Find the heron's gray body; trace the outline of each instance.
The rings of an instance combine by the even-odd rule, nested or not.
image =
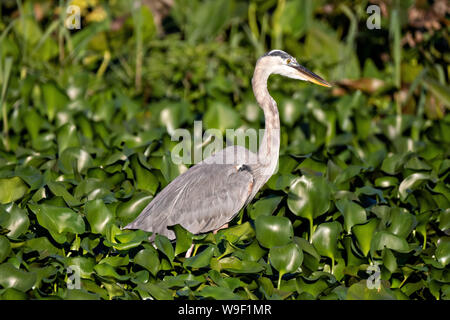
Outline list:
[[[273,50],[260,58],[257,62],[252,80],[252,86],[257,102],[264,111],[265,123],[265,131],[258,152],[254,153],[240,146],[234,146],[228,147],[197,164],[176,178],[154,198],[134,221],[125,227],[129,229],[140,229],[153,232],[152,241],[155,234],[165,235],[170,239],[175,239],[175,233],[167,227],[179,224],[192,233],[197,234],[219,229],[226,224],[246,205],[252,200],[260,189],[274,173],[278,162],[280,143],[280,124],[277,106],[267,90],[267,81],[271,73],[278,73],[292,78],[304,80],[301,75],[291,70],[292,66],[296,68],[301,67],[294,58],[281,50]]]
[[[254,197],[255,174],[254,168],[239,161],[234,164],[219,164],[211,162],[213,158],[208,158],[192,167],[184,173],[176,178],[154,198],[133,223],[126,228],[137,228],[164,235],[171,239],[175,238],[174,232],[166,227],[179,224],[192,233],[197,234],[218,229],[232,219],[236,213]],[[212,157],[221,158],[225,154],[234,153],[244,158],[249,151],[242,147],[232,146]]]

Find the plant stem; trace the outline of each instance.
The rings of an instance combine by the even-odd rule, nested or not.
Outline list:
[[[2,84],[3,82],[1,93],[0,102],[0,106],[2,110],[3,122],[3,126],[4,142],[6,151],[9,151],[9,139],[8,135],[9,127],[7,113],[6,94],[8,86],[10,74],[12,66],[12,62],[13,62],[11,57],[9,57],[5,59],[5,64],[3,72],[3,79]]]
[[[279,275],[277,287],[278,290],[280,290],[282,275],[283,277],[283,273],[280,272]]]
[[[134,30],[136,41],[136,55],[135,78],[135,83],[136,91],[140,92],[142,87],[142,70],[143,48],[142,25],[141,2],[140,0],[135,0],[133,6],[133,10]]]

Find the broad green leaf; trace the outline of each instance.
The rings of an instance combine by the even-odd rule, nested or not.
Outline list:
[[[371,250],[383,250],[385,247],[392,250],[400,252],[406,252],[404,253],[411,251],[406,240],[391,233],[387,231],[378,231],[374,236],[371,245]]]
[[[36,281],[36,274],[32,272],[28,272],[15,267],[10,263],[4,263],[0,265],[0,285],[6,288],[14,288],[20,291],[25,292],[32,288]]]
[[[271,247],[269,253],[269,257],[271,265],[280,273],[280,277],[285,274],[295,272],[299,268],[303,261],[303,253],[301,249],[294,243],[290,243],[286,245]]]
[[[279,204],[281,202],[282,198],[281,196],[270,196],[265,198],[264,198],[257,201],[248,209],[249,215],[251,219],[255,219],[260,215],[264,215],[271,216]]]
[[[42,84],[42,91],[45,103],[47,110],[47,116],[50,121],[53,121],[57,112],[57,111],[65,109],[69,101],[68,97],[53,83],[49,83]],[[68,142],[65,138],[63,142]],[[62,151],[60,147],[60,152]]]
[[[16,289],[12,288],[6,288],[8,289],[4,290],[2,295],[0,295],[0,299],[3,300],[28,300],[28,295],[25,293]]]
[[[66,289],[62,295],[63,300],[100,300],[100,296],[98,294],[89,292],[83,289]]]
[[[61,152],[58,162],[59,167],[63,173],[69,174],[73,174],[75,170],[79,173],[85,174],[89,168],[93,166],[93,160],[91,156],[88,152],[78,146],[72,147],[71,146],[66,148]]]
[[[0,225],[6,229],[10,230],[7,234],[8,237],[12,239],[16,239],[23,234],[26,233],[29,227],[30,223],[27,213],[25,210],[12,203],[5,206],[0,206],[0,214],[5,218],[0,220]]]
[[[397,173],[408,158],[410,154],[393,154],[384,159],[381,169],[382,170],[387,173],[393,175]]]
[[[168,289],[160,282],[158,283],[152,283],[138,284],[138,289],[146,292],[150,294],[154,299],[159,300],[173,300],[173,294],[172,290]]]
[[[347,292],[346,300],[397,300],[395,295],[390,288],[380,283],[380,289],[374,288],[372,289],[367,286],[367,280],[362,280],[350,286]]]
[[[108,227],[108,225],[114,221],[114,216],[102,200],[99,199],[86,202],[84,209],[85,210],[85,214],[90,226],[93,233],[97,233],[99,234],[106,235],[106,231]]]
[[[262,265],[256,262],[248,260],[241,260],[233,256],[229,256],[231,257],[226,257],[219,260],[218,263],[219,268],[233,273],[240,274],[253,273],[257,273],[263,270],[264,268]]]
[[[0,203],[3,204],[9,203],[17,200],[21,198],[26,194],[28,190],[28,186],[24,183],[22,179],[18,177],[14,177],[10,178],[6,178],[0,179]]]
[[[440,217],[439,224],[439,228],[444,231],[445,230],[450,229],[450,208],[447,208],[445,211],[441,212]]]
[[[374,234],[379,222],[376,218],[372,218],[374,219],[370,219],[367,223],[359,225],[356,225],[352,227],[352,232],[355,236],[358,242],[360,248],[365,257],[366,256],[367,256],[370,250],[373,237]]]
[[[11,250],[11,246],[9,240],[4,236],[0,235],[0,263],[2,263],[9,255]]]
[[[392,252],[392,251],[386,248],[385,248],[383,252],[383,266],[384,266],[392,273],[394,273],[397,269],[398,264],[397,263],[396,258]]]
[[[174,249],[170,241],[167,237],[158,234],[155,238],[155,243],[158,249],[162,252],[168,257],[170,261],[173,261],[175,254]]]
[[[409,194],[421,184],[425,181],[427,180],[431,180],[431,176],[429,174],[421,173],[413,173],[403,180],[400,184],[398,191],[401,201],[405,201]]]
[[[101,263],[103,264],[99,264],[95,265],[94,269],[98,276],[103,277],[109,278],[113,278],[122,281],[124,281],[129,279],[129,275],[119,275],[115,269],[114,268],[114,267],[106,263]]]
[[[415,216],[407,212],[406,210],[397,207],[391,209],[390,220],[390,224],[387,230],[393,234],[403,238],[406,238],[415,227],[417,223]]]
[[[354,202],[346,199],[341,199],[336,202],[336,206],[343,215],[344,217],[344,228],[349,234],[352,227],[357,224],[363,224],[366,220],[366,214],[365,210],[361,206]]]
[[[165,276],[163,279],[165,285],[169,288],[179,287],[182,288],[186,286],[191,287],[195,287],[204,282],[205,281],[205,277],[204,275],[200,275],[196,276],[195,275],[191,273],[186,273],[188,274],[179,274],[175,276]]]
[[[337,246],[339,237],[342,230],[342,226],[338,222],[334,221],[334,222],[323,223],[318,226],[314,233],[312,239],[312,243],[320,255],[325,256],[331,258],[333,262],[337,255]]]
[[[64,243],[67,239],[66,237],[67,233],[78,234],[85,232],[85,224],[81,216],[70,209],[65,207],[60,207],[43,204],[41,205],[29,204],[30,209],[34,212],[40,225],[48,230],[57,243]]]
[[[145,193],[137,193],[129,200],[125,202],[121,202],[117,207],[116,212],[116,216],[122,223],[122,225],[126,225],[131,222],[135,220],[135,219],[147,205],[151,200],[154,197]]]
[[[291,184],[288,196],[288,206],[291,211],[298,216],[308,219],[312,228],[313,219],[327,212],[330,206],[331,194],[331,189],[328,181],[324,177],[318,176],[303,176],[296,180]]]
[[[450,262],[450,242],[448,238],[440,238],[438,241],[437,247],[435,253],[436,258],[445,268]]]
[[[62,250],[56,247],[49,241],[47,237],[41,237],[37,238],[33,238],[26,241],[25,244],[24,250],[26,253],[31,251],[35,251],[39,252],[39,256],[41,259],[46,257],[50,255],[62,255]]]
[[[217,129],[224,133],[226,129],[233,128],[237,128],[240,123],[240,118],[238,113],[234,109],[220,101],[212,102],[208,108],[203,118],[204,123],[207,129]]]
[[[201,252],[192,257],[189,258],[184,261],[183,266],[183,267],[188,268],[186,267],[195,268],[200,268],[207,267],[210,263],[210,261],[213,256],[215,248],[213,246],[209,246]]]
[[[249,221],[241,224],[233,226],[232,227],[221,230],[218,233],[219,237],[224,237],[228,242],[232,243],[241,242],[246,240],[253,239],[255,235],[255,231],[252,227]]]
[[[151,194],[155,194],[156,191],[159,185],[159,182],[157,178],[153,175],[151,171],[144,167],[140,165],[136,156],[133,156],[132,161],[132,165],[136,178],[136,188],[138,189],[147,191],[151,193]]]
[[[291,223],[289,219],[285,217],[271,216],[267,216],[261,215],[256,218],[255,222],[256,238],[261,245],[267,248],[284,245],[292,241],[293,235],[293,228]]]
[[[124,256],[118,255],[113,255],[115,256],[110,256],[106,257],[99,261],[99,264],[106,263],[114,267],[118,267],[126,265],[128,265],[129,261],[129,259],[128,255]]]
[[[62,155],[63,151],[68,148],[75,147],[80,147],[80,142],[78,136],[77,129],[75,125],[71,123],[68,123],[58,129],[57,135],[58,149],[59,155]]]
[[[242,300],[243,298],[237,294],[233,293],[233,291],[228,288],[224,287],[207,286],[197,293],[204,298],[212,298],[216,300]]]
[[[383,177],[377,178],[375,181],[375,186],[378,187],[383,188],[394,187],[398,185],[398,179],[395,177],[389,176],[385,176]]]
[[[77,206],[81,204],[81,202],[74,198],[74,196],[68,192],[65,186],[62,182],[56,182],[50,181],[46,183],[48,184],[47,185],[51,191],[55,196],[59,196],[62,197],[67,204],[68,206],[73,207]]]
[[[160,269],[160,262],[157,251],[152,247],[148,247],[150,248],[146,248],[139,251],[134,258],[134,262],[139,265],[140,265],[146,269],[155,277]]]
[[[173,230],[175,233],[176,238],[175,255],[176,256],[181,253],[186,251],[191,247],[193,239],[193,234],[188,231],[181,226],[182,225],[176,224],[178,225],[173,226]]]

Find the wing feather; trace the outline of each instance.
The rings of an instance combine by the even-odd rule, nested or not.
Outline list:
[[[165,235],[171,239],[176,238],[173,232],[166,227],[179,224],[194,234],[206,232],[217,229],[231,220],[245,204],[251,193],[254,179],[249,166],[246,170],[241,170],[238,166],[231,164],[215,164],[199,163],[175,179],[154,198],[138,217],[135,221],[124,227],[130,229],[140,229]]]

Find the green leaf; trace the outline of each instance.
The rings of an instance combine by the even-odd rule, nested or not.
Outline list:
[[[216,300],[242,300],[243,298],[237,294],[233,293],[233,291],[228,288],[224,287],[206,286],[203,289],[197,293],[204,298],[212,298]]]
[[[157,251],[152,247],[148,247],[139,251],[134,258],[134,262],[139,265],[140,265],[146,269],[155,277],[160,269],[160,262]]]
[[[181,226],[181,225],[178,224],[173,226],[173,229],[175,233],[176,239],[175,256],[183,252],[185,252],[191,247],[193,239],[193,234],[188,231]]]
[[[208,247],[198,254],[185,260],[183,264],[184,269],[188,267],[192,268],[201,268],[209,266],[211,258],[213,257],[214,251],[215,250],[214,246],[208,246]]]
[[[165,285],[170,288],[177,287],[183,288],[186,286],[191,287],[195,287],[197,286],[205,281],[205,277],[204,275],[200,275],[196,276],[191,273],[187,273],[189,274],[180,274],[176,276],[164,276],[163,280]]]
[[[394,273],[397,269],[397,267],[398,265],[395,257],[391,250],[385,248],[383,252],[383,266],[384,266],[392,273]]]
[[[101,263],[103,264],[99,264],[95,265],[94,270],[97,274],[97,275],[101,277],[112,278],[122,281],[125,281],[129,279],[129,275],[119,275],[115,269],[114,268],[114,267],[106,263]]]
[[[421,173],[413,173],[403,180],[400,184],[398,191],[401,201],[405,201],[409,194],[426,180],[431,180],[431,176],[429,174]]]
[[[281,201],[283,197],[279,196],[271,196],[264,198],[260,199],[250,206],[248,210],[250,218],[252,219],[256,219],[259,215],[266,215],[268,216],[272,215]]]
[[[2,263],[9,255],[11,251],[11,246],[9,240],[4,236],[0,235],[0,263]]]
[[[47,184],[52,193],[56,196],[58,196],[62,197],[67,204],[69,206],[74,207],[72,206],[77,206],[81,204],[81,202],[74,198],[74,196],[68,192],[65,186],[62,182],[58,182],[49,181]]]
[[[114,219],[114,216],[102,200],[98,199],[96,200],[88,201],[85,205],[85,211],[86,217],[89,223],[92,232],[104,235],[106,235],[106,231],[110,223],[113,223]]]
[[[47,115],[49,120],[52,122],[57,112],[57,111],[65,109],[69,101],[68,97],[53,83],[46,83],[41,86],[44,99],[47,110]]]
[[[410,251],[408,244],[405,239],[399,237],[387,231],[379,231],[374,235],[371,246],[371,250],[383,250],[385,247],[392,250],[405,253]]]
[[[68,148],[75,147],[80,147],[80,142],[78,136],[77,129],[75,125],[71,123],[67,123],[60,128],[59,128],[57,133],[58,151],[59,155],[61,156],[64,150]]]
[[[226,257],[219,260],[218,263],[219,268],[233,273],[240,274],[253,273],[257,273],[263,270],[264,268],[262,265],[256,262],[248,260],[241,260],[234,256],[229,256],[231,257]]]
[[[144,291],[148,293],[154,298],[157,300],[173,300],[173,291],[167,288],[160,282],[158,283],[152,283],[138,284],[138,289]]]
[[[360,225],[356,225],[352,227],[352,232],[355,236],[361,250],[365,257],[366,256],[367,256],[370,250],[373,237],[373,236],[378,225],[378,220],[374,218],[370,219],[367,223]]]
[[[63,243],[67,240],[66,236],[68,233],[75,234],[80,234],[85,232],[85,224],[81,216],[70,209],[65,207],[59,207],[45,204],[41,205],[29,204],[30,209],[34,212],[40,225],[48,230],[57,243]]]
[[[272,216],[265,216],[261,215],[256,218],[255,223],[256,234],[256,238],[261,245],[267,248],[284,245],[292,241],[293,235],[293,228],[291,222],[288,218],[284,217]]]
[[[342,230],[341,226],[338,222],[334,221],[334,222],[323,223],[319,225],[314,233],[312,240],[312,243],[320,255],[325,256],[331,258],[334,264],[335,259],[337,255],[337,246],[339,237]]]
[[[46,257],[52,254],[55,255],[62,255],[62,250],[57,248],[49,241],[47,237],[40,237],[36,238],[33,238],[26,241],[24,251],[27,253],[31,251],[35,251],[39,252],[39,256],[41,259]]]
[[[58,160],[58,165],[62,172],[68,174],[73,174],[75,169],[79,173],[85,174],[89,168],[93,167],[93,160],[89,153],[83,149],[77,146],[73,147],[67,147],[62,151]]]
[[[384,285],[380,284],[380,290],[375,288],[371,289],[367,285],[367,280],[362,280],[350,286],[347,292],[346,300],[397,300],[395,294],[389,288]]]
[[[0,265],[0,285],[6,288],[13,288],[23,292],[27,292],[28,290],[32,288],[36,281],[36,274],[32,272],[28,272],[23,270],[18,269],[10,263],[4,263]]]
[[[16,239],[23,234],[26,233],[29,227],[30,223],[27,213],[25,210],[17,206],[16,204],[11,203],[4,206],[0,206],[0,216],[4,216],[4,219],[0,219],[0,225],[6,229],[10,230],[7,234],[8,237],[12,239]]]
[[[450,262],[450,242],[448,238],[440,238],[438,241],[437,247],[435,253],[436,258],[445,268]]]
[[[24,183],[22,179],[18,177],[14,177],[10,178],[6,178],[0,179],[0,203],[3,204],[9,203],[17,200],[21,198],[26,194],[28,190],[28,186]]]
[[[158,234],[155,238],[155,244],[159,250],[165,254],[168,259],[172,262],[175,256],[174,248],[173,247],[170,241],[167,237]]]
[[[269,253],[269,257],[271,265],[280,273],[280,279],[284,274],[289,273],[295,272],[299,268],[303,261],[303,253],[301,249],[294,243],[289,243],[289,244],[282,246],[271,247]]]
[[[336,206],[341,213],[343,214],[344,218],[344,228],[349,234],[352,227],[357,224],[361,224],[366,222],[366,211],[360,206],[356,203],[352,201],[345,199],[341,199],[336,202]]]
[[[331,188],[328,181],[323,176],[302,176],[301,178],[294,180],[290,187],[288,198],[288,206],[291,211],[298,216],[308,219],[310,223],[310,239],[313,235],[313,219],[327,212],[330,207],[331,193]]]
[[[208,107],[207,111],[203,117],[204,125],[209,129],[217,129],[224,133],[226,129],[233,128],[237,128],[240,123],[240,118],[238,113],[234,109],[220,101],[215,101]]]
[[[135,219],[149,203],[152,200],[153,196],[145,193],[138,193],[129,200],[125,202],[121,202],[117,207],[116,212],[116,218],[122,221],[122,225],[126,225],[131,222],[135,220]]]
[[[229,228],[223,229],[218,232],[219,237],[224,237],[228,242],[233,243],[241,242],[246,240],[253,239],[255,236],[255,231],[252,227],[249,221],[241,224],[233,226]]]
[[[397,207],[391,209],[390,218],[389,222],[390,224],[387,230],[393,234],[403,238],[407,237],[415,227],[417,223],[415,216],[409,213],[405,210]]]
[[[151,172],[151,171],[140,165],[136,156],[133,156],[132,161],[132,166],[135,173],[136,179],[136,188],[141,190],[145,190],[149,192],[154,195],[159,185],[159,181],[158,180]]]

